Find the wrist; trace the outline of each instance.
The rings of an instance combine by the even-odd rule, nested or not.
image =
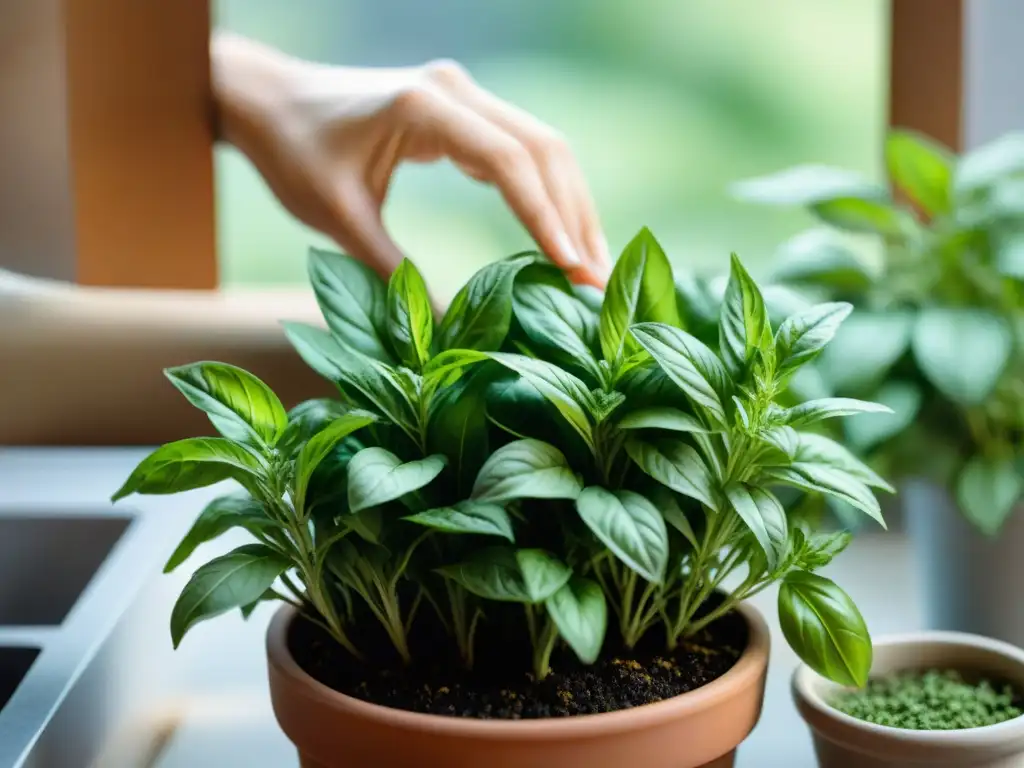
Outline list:
[[[244,151],[253,132],[266,123],[268,116],[277,113],[284,107],[295,62],[285,55],[270,48],[230,33],[221,32],[214,35],[211,42],[211,80],[214,128],[217,138],[231,143]]]

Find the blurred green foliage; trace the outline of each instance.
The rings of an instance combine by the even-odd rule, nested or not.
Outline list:
[[[457,58],[489,89],[527,109],[569,135],[591,184],[614,252],[643,224],[655,228],[673,261],[706,272],[721,272],[733,250],[757,273],[777,243],[809,223],[805,212],[757,209],[728,199],[728,182],[807,160],[852,168],[880,179],[879,149],[884,127],[888,0],[560,0],[290,0],[220,0],[215,4],[216,24],[307,58],[352,65],[408,65],[439,57]],[[385,213],[396,240],[421,268],[435,295],[448,298],[477,267],[529,245],[526,235],[493,191],[461,177],[453,168],[445,165],[402,169]],[[230,285],[304,283],[306,246],[326,242],[289,218],[242,156],[224,147],[217,154],[219,220],[223,283]]]

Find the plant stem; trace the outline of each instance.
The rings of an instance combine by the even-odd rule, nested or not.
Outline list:
[[[558,638],[557,628],[552,620],[548,617],[537,641],[534,646],[534,671],[537,681],[544,680],[550,671],[550,657]]]

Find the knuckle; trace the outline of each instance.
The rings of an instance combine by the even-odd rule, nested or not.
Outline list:
[[[495,147],[491,154],[493,164],[498,176],[506,178],[515,174],[527,164],[533,162],[530,154],[524,146],[516,141],[510,140]]]
[[[552,129],[543,129],[535,140],[536,152],[540,161],[547,166],[559,165],[572,160],[573,155],[567,139],[559,132]]]
[[[459,63],[451,59],[436,59],[426,64],[424,68],[428,80],[440,87],[447,88],[457,88],[471,82],[471,77],[466,69]]]
[[[406,116],[419,116],[430,109],[436,97],[432,89],[426,85],[417,83],[408,86],[396,94],[393,103],[394,109],[400,114]]]

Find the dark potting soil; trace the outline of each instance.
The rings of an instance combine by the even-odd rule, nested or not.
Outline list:
[[[409,642],[415,659],[409,667],[395,661],[387,639],[376,632],[371,619],[362,621],[352,638],[359,649],[378,649],[368,662],[358,662],[315,624],[301,619],[293,624],[288,645],[299,666],[314,678],[337,691],[373,703],[403,710],[480,719],[519,719],[561,717],[614,711],[659,701],[694,690],[718,678],[734,665],[747,644],[747,626],[740,616],[731,612],[682,644],[672,653],[666,651],[663,633],[650,631],[633,651],[627,651],[610,631],[602,656],[594,665],[583,666],[567,648],[557,648],[551,659],[551,673],[539,682],[531,674],[529,643],[525,635],[520,637],[512,617],[479,625],[474,670],[468,673],[450,648],[454,643],[436,626],[419,620]]]

